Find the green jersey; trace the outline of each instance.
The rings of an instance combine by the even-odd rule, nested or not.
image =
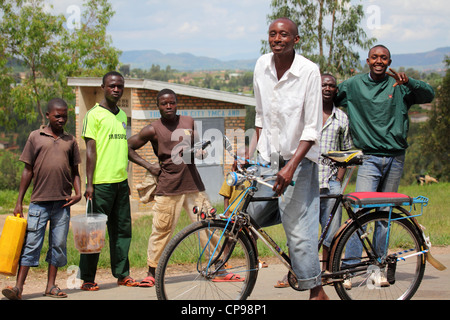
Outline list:
[[[434,92],[431,86],[423,82],[409,78],[408,83],[394,87],[396,80],[389,76],[381,81],[375,81],[367,74],[359,74],[339,84],[339,91],[335,101],[336,105],[346,108],[349,119],[350,131],[356,147],[368,154],[380,156],[395,156],[404,154],[408,146],[407,139],[409,124],[408,110],[412,105],[432,102],[434,98]]]
[[[82,135],[83,139],[90,138],[96,141],[97,160],[93,180],[93,184],[115,183],[121,182],[127,179],[128,153],[128,148],[126,132],[127,124],[127,117],[124,111],[120,109],[118,113],[114,114],[110,111],[97,103],[94,107],[87,112],[83,122]]]

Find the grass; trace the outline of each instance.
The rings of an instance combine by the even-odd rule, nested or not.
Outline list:
[[[14,210],[18,196],[18,191],[8,190],[0,190],[0,214],[12,214]],[[31,194],[31,190],[28,190],[24,198],[24,204],[28,204],[30,201]]]
[[[425,234],[431,238],[433,246],[446,246],[450,245],[450,220],[448,217],[448,209],[450,205],[449,194],[450,196],[450,183],[441,183],[437,184],[420,186],[416,185],[401,186],[398,191],[414,197],[420,195],[430,198],[428,206],[424,208],[424,214],[417,218],[418,222],[426,228]],[[148,238],[151,232],[152,217],[148,216],[143,216],[133,222],[133,234],[129,257],[131,266],[137,268],[146,267]],[[3,213],[11,213],[14,207],[17,197],[17,193],[12,191],[0,191],[0,207],[3,207]],[[264,229],[282,249],[287,252],[285,233],[282,226],[274,226]],[[67,266],[79,264],[79,254],[74,245],[73,235],[70,230],[68,238],[68,262]],[[107,238],[106,244],[101,253],[98,268],[109,268],[109,247]],[[264,258],[273,255],[270,249],[265,246],[262,241],[258,241],[258,248],[260,257]],[[175,231],[175,234],[191,222],[183,212]],[[47,268],[47,263],[45,263],[45,256],[48,248],[47,239],[42,250],[40,268]],[[352,185],[347,188],[346,192],[350,192],[354,190],[354,186]],[[217,208],[219,212],[223,211],[223,206],[219,205]]]

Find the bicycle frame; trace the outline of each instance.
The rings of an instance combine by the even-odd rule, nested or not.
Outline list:
[[[256,222],[247,212],[247,208],[251,202],[264,201],[278,201],[278,197],[253,197],[257,189],[254,183],[253,185],[244,189],[236,199],[223,211],[228,212],[229,208],[233,207],[236,201],[239,200],[229,217],[227,218],[228,222],[232,222],[240,213],[249,223],[242,225],[248,231],[254,234],[263,241],[263,242],[287,268],[291,273],[295,275],[291,265],[291,261],[289,257],[264,229],[259,226]],[[329,218],[326,225],[322,231],[319,241],[318,250],[322,247],[324,239],[334,218],[338,208],[341,205],[343,197],[343,193],[347,186],[353,173],[355,166],[350,166],[346,172],[342,184],[341,191],[339,194],[333,195],[321,196],[321,198],[335,198],[336,200]],[[216,268],[216,272],[221,269],[230,256],[224,258],[221,264]],[[213,262],[212,257],[208,264],[207,269],[217,261],[217,257]],[[217,245],[213,252],[213,256],[217,250]],[[223,238],[223,234],[219,237]]]
[[[411,203],[396,204],[392,203],[375,204],[365,205],[358,207],[356,207],[362,211],[356,212],[352,211],[352,206],[348,203],[343,203],[344,207],[352,220],[358,225],[360,236],[364,238],[365,231],[359,222],[357,217],[365,214],[373,209],[384,208],[389,208],[388,213],[388,219],[386,229],[385,251],[384,251],[382,256],[375,257],[373,254],[375,250],[371,242],[369,240],[368,243],[370,248],[367,248],[363,238],[361,242],[368,256],[373,259],[377,259],[379,264],[385,263],[388,258],[387,248],[389,247],[390,236],[391,234],[390,230],[393,221],[409,219],[415,227],[418,232],[422,237],[424,244],[426,241],[420,226],[415,218],[423,214],[423,208],[428,205],[428,198],[421,196],[417,197],[412,199]],[[393,218],[392,216],[394,208],[400,208],[400,206],[406,206],[410,205],[410,210],[405,212],[399,211],[401,215],[399,218]],[[404,257],[397,258],[397,261],[405,261],[406,259],[414,257],[418,255],[422,255],[430,251],[428,248],[421,251]],[[421,212],[415,215],[411,215],[412,207],[416,204],[421,204]],[[409,250],[391,254],[389,255],[395,257],[408,252]]]
[[[262,201],[277,201],[279,197],[254,197],[256,190],[256,180],[253,185],[243,190],[239,196],[224,211],[226,212],[238,201],[232,213],[227,219],[228,223],[234,223],[233,229],[235,233],[231,233],[231,237],[235,238],[238,232],[245,229],[248,236],[255,234],[273,252],[286,267],[291,274],[295,276],[289,256],[283,251],[264,229],[260,227],[252,217],[247,212],[247,208],[251,202]],[[366,210],[354,212],[350,206],[344,200],[344,192],[356,167],[355,165],[348,165],[343,181],[340,193],[331,195],[321,196],[321,199],[336,199],[326,225],[323,229],[319,239],[318,250],[323,246],[323,243],[332,222],[341,203],[348,213],[349,218],[348,222],[356,222],[361,232],[365,232],[357,219],[362,212],[373,210],[374,206],[372,206]],[[386,251],[382,257],[377,256],[373,245],[368,238],[366,242],[364,238],[360,240],[367,255],[370,261],[377,261],[380,265],[386,263],[387,255]],[[364,272],[370,264],[360,265],[344,270],[323,275],[324,278],[333,278],[333,281],[344,281],[345,275],[351,272]],[[232,251],[231,249],[228,254],[221,259],[221,263],[217,266],[213,274],[219,272],[228,260]],[[400,219],[411,219],[415,227],[420,230],[418,223],[413,219],[421,214],[412,216],[408,214]],[[398,258],[398,261],[429,252],[426,248],[421,252],[415,253],[404,257]],[[389,223],[386,240],[386,248],[388,248],[391,218]],[[339,234],[343,234],[338,231],[330,248],[330,250],[339,238]],[[217,256],[214,260],[210,259],[207,270],[219,259]],[[331,254],[325,262],[330,270]],[[218,256],[222,256],[224,251],[223,246]],[[389,206],[391,214],[392,212],[394,205]],[[346,228],[345,224],[341,227],[340,231]],[[212,256],[216,253],[218,248],[216,247]],[[257,182],[268,185],[267,183],[259,181]],[[424,203],[418,200],[415,203]],[[256,242],[252,244],[256,247]],[[290,284],[295,290],[296,288]]]

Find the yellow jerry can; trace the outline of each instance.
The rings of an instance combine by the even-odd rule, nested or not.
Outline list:
[[[21,253],[26,231],[26,227],[27,223],[26,219],[22,218],[13,216],[7,216],[0,238],[0,274],[11,276],[15,276],[17,272],[19,260]]]

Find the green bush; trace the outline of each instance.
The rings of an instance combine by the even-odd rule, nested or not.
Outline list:
[[[0,190],[8,189],[11,190],[18,190],[20,183],[21,176],[24,165],[23,163],[19,161],[19,155],[6,150],[0,150],[0,173],[1,171],[0,180]]]

